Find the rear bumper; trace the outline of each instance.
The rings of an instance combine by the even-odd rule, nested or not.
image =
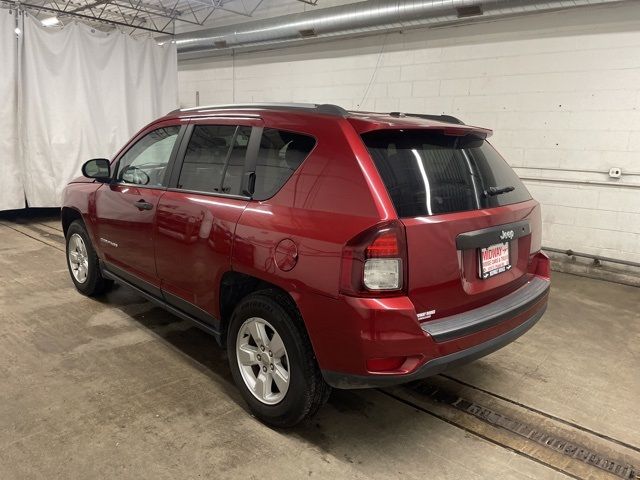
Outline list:
[[[461,351],[440,357],[433,358],[411,373],[398,375],[354,375],[328,371],[322,372],[327,383],[336,388],[349,389],[380,387],[395,385],[421,379],[441,373],[449,368],[464,364],[489,354],[503,347],[512,342],[534,326],[543,315],[546,309],[546,302],[543,307],[519,326],[497,337]]]
[[[499,300],[482,307],[438,320],[424,323],[421,328],[437,342],[444,342],[475,333],[499,324],[507,320],[515,317],[528,310],[538,302],[549,291],[549,281],[539,277],[535,277],[522,287],[510,294],[505,296]]]
[[[533,276],[526,284],[512,293],[480,308],[441,319],[418,324],[414,309],[412,322],[416,329],[410,328],[406,306],[394,309],[382,303],[380,310],[371,309],[365,312],[377,327],[370,335],[361,335],[353,345],[352,353],[360,358],[356,368],[332,368],[324,365],[319,355],[320,364],[325,380],[335,388],[367,388],[405,383],[437,374],[451,367],[469,362],[498,350],[516,339],[536,324],[546,310],[550,282],[547,278]],[[404,370],[387,372],[368,372],[365,363],[368,358],[397,356],[408,357]],[[360,309],[360,326],[373,324],[361,316],[365,313]]]

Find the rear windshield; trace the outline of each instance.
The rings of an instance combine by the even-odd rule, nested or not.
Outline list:
[[[382,130],[366,133],[362,137],[387,188],[399,217],[423,216],[496,207],[525,201],[531,199],[529,192],[507,163],[487,141],[473,136],[451,136],[425,131]],[[497,193],[509,187],[513,187],[512,191]]]

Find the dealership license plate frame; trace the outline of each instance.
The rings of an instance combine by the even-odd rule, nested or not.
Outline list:
[[[512,268],[511,261],[511,246],[509,242],[502,242],[483,247],[478,249],[478,271],[480,279],[488,279],[510,270]],[[484,253],[498,248],[504,249],[503,250],[498,258],[497,262],[491,262],[487,261],[486,264],[482,254]]]

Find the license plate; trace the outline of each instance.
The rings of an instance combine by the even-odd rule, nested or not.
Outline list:
[[[480,257],[480,267],[479,271],[481,279],[486,279],[498,274],[506,271],[511,268],[510,259],[510,251],[508,243],[499,243],[480,249],[479,255]]]

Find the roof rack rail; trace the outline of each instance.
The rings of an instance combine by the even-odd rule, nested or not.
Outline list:
[[[175,112],[184,112],[204,110],[223,109],[237,109],[249,108],[260,109],[282,109],[303,110],[332,115],[341,116],[345,116],[349,113],[340,106],[329,104],[295,103],[244,103],[242,104],[230,104],[203,106],[194,107],[178,110]]]
[[[394,112],[390,112],[389,115],[396,117],[412,117],[421,118],[429,120],[433,120],[442,122],[447,123],[451,123],[455,124],[464,125],[464,122],[456,117],[449,115],[420,114],[414,113]]]

